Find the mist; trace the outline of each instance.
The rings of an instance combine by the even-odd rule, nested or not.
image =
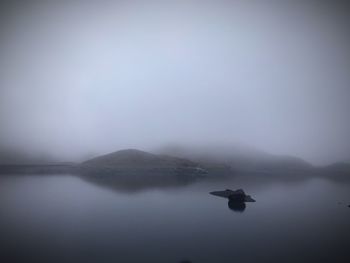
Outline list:
[[[350,159],[350,102],[350,71],[347,7],[333,1],[298,3],[291,1],[199,1],[68,1],[12,1],[1,3],[0,52],[0,148],[27,152],[44,153],[63,160],[76,160],[88,155],[105,153],[124,148],[153,149],[170,144],[245,144],[276,154],[294,155],[316,164],[325,164]]]

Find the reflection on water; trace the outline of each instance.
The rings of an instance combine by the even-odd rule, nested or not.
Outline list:
[[[350,200],[350,186],[317,179],[289,182],[278,182],[247,178],[236,178],[231,181],[201,182],[174,188],[160,188],[134,192],[113,190],[90,183],[74,176],[64,176],[0,176],[0,262],[65,262],[160,262],[180,262],[186,260],[193,263],[269,262],[348,262],[348,252],[347,247],[350,241],[349,219],[350,215],[347,205],[338,205],[338,201],[348,205]],[[258,201],[245,209],[245,204],[228,202],[229,211],[223,199],[207,194],[214,190],[227,188],[235,189],[243,188]],[[230,211],[243,212],[238,216]]]
[[[228,204],[229,209],[230,209],[236,212],[243,212],[246,208],[246,204],[243,202],[241,202],[231,201],[229,199]]]

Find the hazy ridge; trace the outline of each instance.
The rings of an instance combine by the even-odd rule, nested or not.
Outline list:
[[[126,149],[103,155],[92,158],[81,163],[54,162],[38,158],[20,158],[16,159],[14,154],[10,158],[3,153],[4,158],[0,159],[0,173],[56,173],[68,172],[86,175],[95,175],[97,174],[112,177],[116,175],[133,178],[137,180],[146,176],[150,178],[161,176],[158,180],[163,180],[166,175],[188,177],[195,176],[209,177],[232,176],[239,174],[248,174],[275,175],[280,177],[307,176],[312,176],[317,175],[338,178],[347,179],[350,172],[350,164],[345,162],[341,162],[326,166],[321,167],[315,166],[300,158],[289,156],[273,155],[257,149],[247,147],[223,146],[189,147],[191,146],[167,146],[152,152],[153,153],[134,149]]]

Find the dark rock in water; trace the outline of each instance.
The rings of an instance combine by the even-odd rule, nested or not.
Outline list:
[[[350,205],[347,206],[350,208]]]
[[[235,190],[235,191],[228,189],[224,190],[226,191],[218,191],[210,192],[210,194],[226,198],[233,202],[255,202],[255,200],[250,196],[245,194],[245,192],[241,189]]]
[[[230,209],[236,212],[243,212],[246,208],[246,202],[255,202],[255,200],[250,196],[245,194],[245,192],[241,189],[235,190],[235,191],[228,189],[224,190],[226,191],[217,191],[211,192],[209,193],[216,196],[223,197],[229,199],[228,204],[229,209]]]
[[[232,195],[231,193],[228,198],[229,198],[230,202],[245,202],[246,200],[246,196],[243,190],[241,189],[239,189],[235,191],[232,191]]]
[[[244,203],[245,201],[245,195],[237,194],[233,194],[228,197],[231,202],[235,202]]]

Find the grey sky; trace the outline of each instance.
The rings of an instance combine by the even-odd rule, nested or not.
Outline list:
[[[263,2],[233,1],[69,1],[58,1],[54,4],[49,1],[16,1],[11,4],[2,4],[0,59],[0,146],[48,153],[68,159],[91,153],[102,153],[128,147],[150,149],[169,143],[246,143],[273,153],[295,155],[320,164],[350,159],[350,129],[349,48],[346,9],[327,3],[294,4],[290,1]]]

